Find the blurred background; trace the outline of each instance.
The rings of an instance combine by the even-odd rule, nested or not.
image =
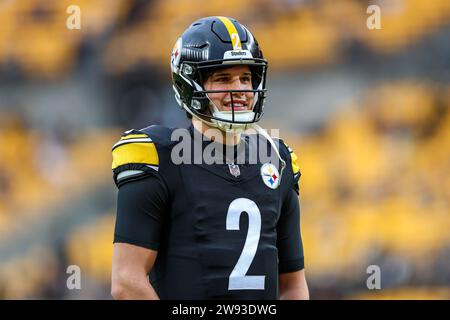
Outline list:
[[[268,96],[262,126],[268,128],[279,128],[281,137],[297,152],[302,173],[300,190],[302,229],[307,277],[313,299],[382,299],[387,298],[450,299],[450,0],[333,1],[293,0],[210,0],[206,2],[198,0],[0,0],[0,175],[0,299],[110,299],[110,276],[116,193],[111,171],[111,147],[124,130],[155,124],[182,126],[188,122],[173,98],[170,76],[170,52],[177,38],[190,23],[202,16],[221,15],[235,17],[255,34],[269,63]],[[81,290],[69,290],[66,285],[68,265],[78,265],[81,269]],[[381,29],[369,30],[366,25],[368,6],[374,4],[381,8]],[[378,265],[381,269],[381,290],[367,290],[368,265]],[[69,5],[78,5],[81,11],[81,29],[69,30],[66,26]]]

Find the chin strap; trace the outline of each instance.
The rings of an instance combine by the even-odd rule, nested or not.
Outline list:
[[[271,136],[262,128],[257,124],[255,122],[252,126],[256,131],[267,139],[273,148],[281,163],[280,178],[280,184],[283,172],[286,166],[286,163],[282,158],[276,145]]]

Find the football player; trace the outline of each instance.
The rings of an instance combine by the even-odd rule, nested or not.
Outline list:
[[[298,198],[300,172],[296,163],[297,157],[281,140],[273,139],[256,124],[262,116],[266,90],[267,63],[255,38],[250,31],[236,20],[225,17],[206,17],[193,22],[176,42],[171,57],[172,78],[176,99],[193,123],[187,130],[155,126],[127,131],[113,147],[113,167],[114,180],[119,189],[115,230],[112,275],[112,295],[116,299],[307,299],[309,295],[304,270],[304,260],[300,229],[300,214]],[[199,141],[202,157],[209,148],[217,161],[213,163],[206,161],[196,162],[195,144]],[[251,157],[254,150],[266,150],[270,156],[268,160],[259,155]],[[174,136],[191,138],[180,153],[180,140]],[[256,134],[247,134],[250,128],[256,128]],[[210,129],[219,130],[219,135]]]

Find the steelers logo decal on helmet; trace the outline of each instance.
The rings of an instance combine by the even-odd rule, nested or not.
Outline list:
[[[261,176],[263,181],[265,185],[272,189],[276,189],[280,184],[281,178],[280,180],[280,175],[277,168],[271,163],[266,163],[262,165],[261,170]]]
[[[175,72],[175,70],[178,70],[181,54],[182,44],[182,38],[180,37],[175,44],[171,55],[171,67],[173,72]]]

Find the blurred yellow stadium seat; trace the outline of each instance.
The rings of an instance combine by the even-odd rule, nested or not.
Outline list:
[[[66,248],[68,256],[70,262],[77,265],[90,277],[109,284],[111,276],[111,272],[113,245],[114,224],[115,218],[114,214],[107,214],[89,223],[89,225],[82,226],[76,229],[69,235]]]

